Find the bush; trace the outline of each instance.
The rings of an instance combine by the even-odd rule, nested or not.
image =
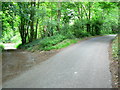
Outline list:
[[[69,24],[65,24],[62,28],[61,30],[61,34],[67,38],[70,39],[72,39],[76,37],[74,36],[70,25]]]
[[[119,59],[118,58],[119,49],[118,46],[118,36],[113,40],[112,45],[112,54],[113,58]]]
[[[46,51],[53,49],[59,49],[64,48],[70,45],[70,44],[77,43],[77,39],[65,39],[65,40],[53,46],[47,47],[46,47],[42,50],[48,50]]]
[[[4,49],[4,45],[0,44],[0,52]]]
[[[20,43],[16,45],[17,46],[15,47],[20,49],[22,46],[22,44]]]
[[[66,37],[60,34],[54,36],[43,38],[45,39],[38,39],[30,43],[23,45],[21,44],[17,46],[19,48],[31,50],[35,47],[37,46],[38,47],[39,47],[39,50],[44,50],[44,48],[53,46],[61,42],[65,39],[66,39]],[[37,49],[38,49],[38,48],[37,48]]]
[[[40,41],[40,46],[43,48],[49,46],[55,45],[60,42],[64,40],[65,38],[65,36],[61,35],[57,35],[55,36],[44,38],[44,39]]]
[[[91,34],[87,32],[84,30],[83,31],[83,26],[86,22],[83,21],[83,22],[77,20],[77,22],[76,20],[72,27],[72,31],[74,36],[77,38],[86,37],[91,36]]]
[[[80,31],[76,30],[76,32],[74,34],[75,37],[78,38],[87,37],[91,36],[91,34],[85,31]]]
[[[93,18],[91,24],[92,22],[92,26],[94,29],[94,35],[100,35],[101,33],[101,31],[103,27],[103,21],[104,23],[103,19],[102,19],[98,17],[99,18]]]

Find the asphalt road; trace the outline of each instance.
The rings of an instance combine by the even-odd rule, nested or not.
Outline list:
[[[105,36],[93,38],[79,43],[72,46],[68,47],[54,56],[50,58],[50,59],[43,62],[39,65],[34,67],[30,70],[11,80],[6,82],[3,84],[3,88],[111,88],[111,74],[109,68],[109,61],[108,48],[110,41],[116,36],[114,35],[107,35],[109,36]]]

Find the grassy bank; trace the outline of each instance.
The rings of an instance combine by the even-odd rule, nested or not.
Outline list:
[[[118,62],[118,36],[113,40],[111,48],[111,51],[110,54],[111,52],[111,56],[110,69],[112,77],[112,84],[113,88],[118,88],[118,65],[119,67]]]
[[[87,38],[90,38],[98,36],[104,36],[102,35],[95,35],[97,36],[87,35],[87,34],[83,36],[78,38],[74,36],[70,36],[59,34],[49,37],[46,37],[42,39],[39,39],[35,40],[32,42],[22,45],[21,43],[16,45],[16,48],[21,49],[32,51],[40,50],[41,51],[47,51],[55,49],[59,49],[67,47],[72,44],[76,43],[81,40],[83,40]],[[116,51],[116,47],[113,46],[113,47]],[[110,34],[106,34],[104,35],[108,35]]]
[[[92,36],[86,36],[79,38],[71,37],[73,38],[68,38],[67,36],[61,35],[54,35],[56,36],[47,37],[43,39],[38,39],[33,41],[33,42],[23,45],[19,44],[15,47],[22,49],[24,49],[32,51],[38,50],[43,51],[47,51],[55,49],[59,49],[64,48],[70,45],[78,42],[79,41],[84,39],[88,37],[94,37]]]
[[[112,47],[112,55],[115,60],[118,60],[118,37],[117,37],[113,40]]]

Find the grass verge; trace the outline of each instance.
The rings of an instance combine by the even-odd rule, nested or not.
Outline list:
[[[70,39],[65,36],[61,35],[55,35],[57,36],[47,37],[43,39],[38,39],[30,43],[23,45],[19,44],[15,47],[22,49],[33,51],[39,50],[42,51],[47,51],[55,49],[59,49],[64,48],[72,44],[76,43],[81,39],[73,38]]]
[[[112,42],[110,48],[110,61],[111,59],[110,64],[110,69],[112,77],[112,87],[114,88],[118,88],[118,65],[119,67],[118,62],[118,35]]]
[[[94,36],[88,36],[80,38],[69,38],[65,36],[61,35],[54,35],[56,36],[47,37],[43,39],[38,39],[30,43],[24,45],[18,44],[17,43],[16,48],[20,49],[24,49],[30,51],[37,51],[35,50],[43,51],[47,51],[59,49],[67,47],[72,44],[74,44],[78,42],[79,41],[90,38],[95,37],[97,36]],[[102,36],[103,35],[98,35],[98,36]]]

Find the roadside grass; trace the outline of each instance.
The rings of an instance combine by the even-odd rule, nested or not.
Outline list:
[[[48,37],[46,37],[42,39],[38,39],[33,41],[33,42],[25,44],[26,45],[22,45],[21,43],[16,44],[16,48],[21,49],[27,50],[30,51],[34,51],[38,50],[43,51],[47,51],[55,49],[59,49],[67,47],[72,44],[74,44],[81,40],[83,40],[87,38],[97,37],[95,36],[85,36],[80,38],[72,37],[74,38],[69,38],[66,36],[59,34],[54,36]],[[103,36],[101,35],[96,35],[99,36]]]
[[[118,61],[118,36],[113,40],[112,47],[112,55],[115,60],[117,59]]]
[[[113,39],[111,46],[112,44],[111,49],[111,53],[110,51],[111,55],[110,69],[112,77],[112,84],[113,88],[118,88],[118,70],[119,72],[118,68],[119,66],[118,61],[119,63],[118,58],[118,36],[116,36],[114,40]]]
[[[54,49],[59,49],[64,48],[72,44],[77,43],[77,41],[80,39],[66,39],[61,42],[53,46],[43,48],[43,50],[48,51]]]
[[[43,39],[38,39],[33,41],[33,42],[23,45],[21,45],[21,44],[16,47],[19,48],[35,51],[33,50],[43,50],[47,47],[50,47],[55,45],[61,42],[66,39],[66,37],[62,35],[55,35],[57,36],[47,37]]]
[[[16,45],[16,48],[21,49],[29,50],[30,51],[34,51],[38,50],[43,51],[47,51],[55,49],[59,49],[64,48],[72,44],[76,43],[81,40],[86,38],[87,36],[86,37],[78,38],[72,37],[74,38],[69,38],[63,35],[54,35],[56,36],[47,37],[43,39],[38,39],[30,43],[23,45],[20,43]],[[88,37],[92,37],[94,36],[90,36]]]

